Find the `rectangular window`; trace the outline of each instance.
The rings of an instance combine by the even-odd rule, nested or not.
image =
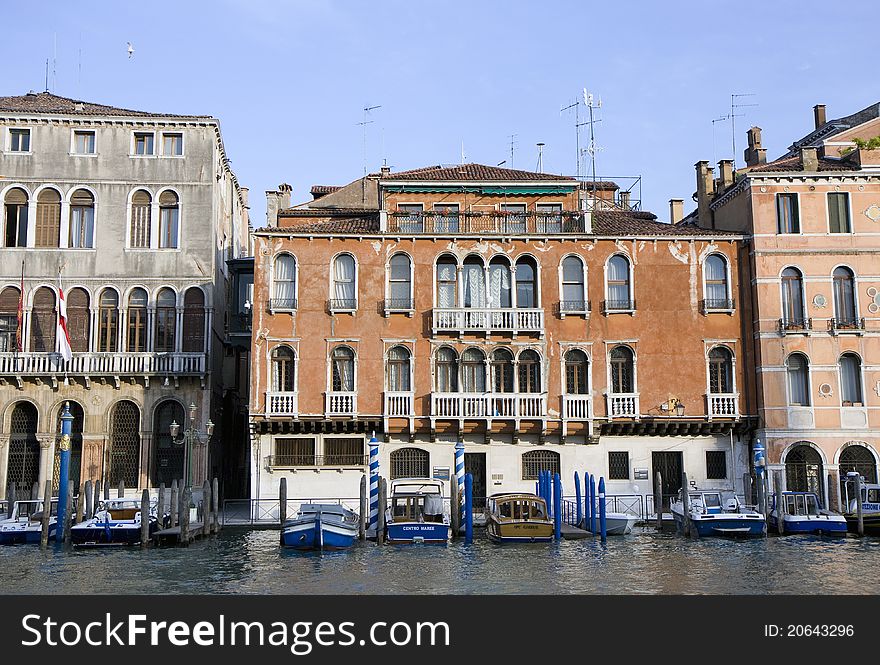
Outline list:
[[[780,234],[793,234],[800,233],[799,211],[798,206],[798,199],[796,194],[786,193],[788,194],[777,194],[777,232]]]
[[[275,453],[273,461],[273,466],[314,466],[316,462],[315,455],[315,438],[279,438],[275,440]]]
[[[526,232],[526,204],[502,204],[500,207],[502,215],[502,227],[501,231],[505,233],[511,233],[522,234]]]
[[[536,204],[536,210],[538,221],[538,233],[562,233],[562,204]]]
[[[30,152],[30,129],[9,129],[10,141],[9,148],[10,152],[21,152],[25,153]]]
[[[324,458],[323,463],[326,465],[342,465],[347,466],[364,464],[364,444],[362,439],[356,438],[328,438],[324,440]]]
[[[154,134],[151,132],[136,132],[134,136],[134,141],[135,155],[154,155]]]
[[[177,248],[178,244],[178,209],[175,207],[162,207],[160,211],[159,244],[159,248]]]
[[[827,193],[828,220],[830,233],[851,233],[851,229],[849,203],[849,197],[847,193],[839,192]]]
[[[79,155],[90,155],[95,154],[95,131],[78,130],[74,132],[74,140],[73,153]]]
[[[163,133],[163,155],[168,156],[183,156],[183,135],[180,133]]]
[[[18,326],[17,315],[9,315],[5,314],[0,316],[0,352],[7,353],[16,351],[16,334]]]
[[[726,451],[706,451],[706,479],[727,479],[727,474]]]
[[[624,450],[619,452],[609,452],[609,480],[629,480],[630,476],[629,465],[629,453]]]
[[[399,204],[397,210],[398,227],[401,232],[412,233],[420,233],[424,232],[423,204]]]

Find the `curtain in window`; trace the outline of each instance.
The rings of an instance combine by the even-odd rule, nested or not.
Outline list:
[[[438,308],[452,308],[456,307],[456,289],[457,267],[455,263],[451,262],[438,262],[437,267],[437,304]]]
[[[291,306],[295,299],[296,287],[296,263],[294,258],[289,255],[281,255],[276,258],[274,266],[274,291],[273,298],[278,301],[278,306],[283,307],[287,307]]]
[[[389,351],[387,369],[387,383],[389,391],[410,391],[410,355],[408,350],[402,347],[394,347]]]
[[[788,322],[800,322],[804,320],[803,288],[800,274],[795,268],[786,268],[782,274],[782,289],[783,311],[784,320]]]
[[[808,362],[805,356],[796,353],[791,355],[786,363],[789,381],[790,397],[790,405],[810,406],[809,385],[809,378],[808,374],[809,368]]]
[[[562,285],[563,289],[562,298],[563,303],[567,303],[573,306],[568,309],[580,309],[585,300],[584,293],[583,265],[579,259],[573,256],[569,256],[562,262]]]
[[[404,254],[398,254],[391,258],[389,269],[389,294],[392,306],[404,308],[410,308],[411,273],[410,258]]]
[[[839,322],[844,323],[853,323],[856,317],[855,304],[854,281],[853,274],[847,267],[838,267],[833,274],[833,279],[834,291],[833,295],[835,315]]]
[[[334,299],[353,303],[355,299],[355,263],[353,258],[349,255],[341,255],[336,258],[334,265]]]
[[[478,349],[468,349],[462,355],[461,367],[462,379],[462,392],[478,393],[486,392],[485,361],[485,356]]]
[[[489,267],[489,306],[493,307],[510,308],[512,303],[511,298],[511,289],[510,270],[509,266],[503,263],[492,263]]]
[[[706,300],[718,302],[726,300],[728,297],[726,264],[723,258],[717,255],[711,255],[706,261],[705,266],[706,288]]]
[[[858,357],[852,354],[845,354],[841,356],[839,363],[840,369],[841,395],[841,399],[844,404],[848,403],[849,405],[862,402],[861,385],[861,372],[860,361]]]
[[[482,264],[472,263],[465,262],[463,271],[464,293],[464,306],[470,308],[482,308],[486,306],[485,272]]]
[[[628,302],[630,300],[629,275],[629,263],[627,259],[619,255],[611,258],[608,265],[608,299],[613,302],[618,303]]]
[[[441,348],[437,353],[435,367],[435,379],[437,392],[458,392],[458,368],[457,357],[455,351],[449,348]]]
[[[332,367],[333,375],[333,391],[350,392],[354,391],[354,355],[352,351],[345,347],[341,347],[334,350]]]
[[[94,218],[94,200],[90,192],[81,189],[76,191],[71,197],[69,243],[70,248],[91,248],[93,244]]]

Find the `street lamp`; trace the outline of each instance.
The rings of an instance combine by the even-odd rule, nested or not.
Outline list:
[[[214,423],[209,419],[205,425],[205,431],[203,434],[195,425],[196,405],[192,402],[189,408],[189,418],[190,422],[189,426],[179,438],[181,425],[173,420],[169,427],[169,432],[174,443],[180,445],[186,445],[184,459],[184,471],[185,487],[191,487],[191,455],[193,442],[198,441],[205,444],[212,437],[214,430]]]

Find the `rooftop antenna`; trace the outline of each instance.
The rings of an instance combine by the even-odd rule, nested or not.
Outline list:
[[[538,150],[537,163],[537,173],[543,173],[543,149],[546,143],[542,142],[538,142],[536,145]]]
[[[79,38],[78,60],[77,83],[77,97],[80,98],[82,97],[81,90],[81,84],[82,62],[82,34],[80,31]]]
[[[509,136],[510,140],[510,168],[514,168],[515,163],[514,159],[515,153],[516,137],[519,135],[515,134],[512,134]]]
[[[463,166],[466,162],[466,157],[464,145],[464,141],[462,139],[461,144],[461,151],[460,162]]]
[[[740,103],[736,103],[736,100],[744,97],[755,96],[756,93],[735,93],[731,95],[731,108],[730,115],[731,119],[732,139],[733,159],[734,171],[736,168],[736,143],[735,138],[736,134],[735,129],[735,117],[737,117],[734,109],[748,107],[755,107],[759,105],[756,103],[746,104]]]
[[[593,95],[584,88],[583,93],[585,104],[589,110],[589,119],[588,123],[590,127],[590,142],[588,150],[591,156],[591,170],[593,185],[593,194],[595,199],[596,183],[596,153],[598,149],[595,142],[594,124],[602,119],[594,119],[594,109],[598,109],[602,107],[602,101],[600,96],[596,100]]]
[[[45,89],[44,87],[45,92],[49,92],[49,60],[47,57],[46,62],[45,84]]]
[[[374,121],[368,119],[371,111],[381,107],[381,105],[375,105],[373,106],[367,106],[363,107],[364,117],[363,121],[357,124],[362,126],[363,130],[363,169],[362,190],[362,203],[366,205],[366,187],[367,165],[367,125],[373,123]]]
[[[712,120],[712,129],[713,151],[713,165],[718,163],[717,162],[716,133],[716,129],[715,125],[719,122],[723,122],[729,120],[729,113],[728,115],[724,115]]]
[[[585,123],[581,123],[579,119],[579,107],[581,103],[579,99],[574,102],[560,109],[560,113],[574,109],[576,119],[575,123],[576,137],[576,167],[577,177],[580,178],[581,174],[581,153],[579,140],[580,128]]]
[[[56,74],[57,54],[57,31],[53,36],[53,48],[52,71],[52,90],[57,92],[57,78]]]

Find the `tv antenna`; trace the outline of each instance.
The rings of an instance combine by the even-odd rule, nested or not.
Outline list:
[[[543,149],[546,143],[542,142],[539,142],[536,144],[537,148],[537,173],[543,173]]]
[[[712,131],[713,153],[713,167],[717,162],[716,131],[716,123],[727,121],[729,118],[729,113],[728,115],[724,115],[712,120]]]
[[[356,123],[363,127],[363,173],[365,177],[367,174],[367,125],[373,123],[374,121],[369,119],[370,112],[381,107],[381,105],[376,105],[372,106],[366,106],[363,108],[364,118],[362,122]]]
[[[735,124],[735,117],[738,117],[734,110],[738,108],[755,107],[759,105],[756,103],[737,103],[738,99],[746,97],[755,96],[756,93],[735,93],[731,95],[731,109],[730,114],[732,134],[733,164],[735,171],[737,155],[736,157]]]
[[[510,164],[509,168],[514,168],[515,161],[514,160],[515,153],[515,149],[517,134],[509,134],[510,143],[509,141],[510,153]]]
[[[584,88],[583,93],[585,104],[589,110],[589,120],[586,124],[590,125],[590,144],[588,150],[591,157],[591,169],[593,184],[594,195],[595,197],[596,179],[596,153],[599,149],[595,143],[594,124],[602,119],[594,119],[594,109],[598,109],[602,107],[602,101],[600,96],[597,101],[593,95]]]
[[[579,179],[581,175],[581,153],[579,137],[580,137],[580,127],[585,123],[581,123],[579,119],[579,109],[581,102],[580,98],[574,102],[560,109],[560,113],[574,109],[575,117],[576,149],[576,174]]]

